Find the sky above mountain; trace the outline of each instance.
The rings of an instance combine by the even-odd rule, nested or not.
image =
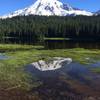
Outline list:
[[[19,9],[25,8],[25,7],[29,6],[35,2],[37,0],[1,0],[0,3],[0,15],[2,15],[10,13]],[[70,4],[72,7],[75,7],[89,11],[94,12],[100,9],[100,0],[60,0],[61,2]]]

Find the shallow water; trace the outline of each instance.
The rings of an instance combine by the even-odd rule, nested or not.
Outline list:
[[[33,88],[32,91],[33,93],[38,92],[39,95],[43,98],[44,98],[44,100],[47,98],[52,98],[54,100],[56,96],[58,98],[62,98],[62,100],[65,100],[63,99],[67,97],[70,96],[82,96],[80,97],[85,96],[94,96],[99,97],[100,95],[100,84],[99,86],[100,80],[100,74],[94,73],[91,71],[91,67],[90,66],[94,67],[94,65],[99,64],[100,64],[100,62],[96,63],[97,64],[83,65],[77,62],[72,62],[72,63],[68,65],[66,64],[59,69],[51,71],[47,71],[43,72],[37,69],[33,66],[32,65],[28,65],[25,70],[30,73],[32,74],[33,78],[33,84],[36,81],[36,82],[40,82],[43,84],[36,88]],[[37,79],[37,80],[34,80],[34,77],[38,78]]]
[[[0,60],[5,60],[9,58],[9,57],[2,53],[0,53]]]

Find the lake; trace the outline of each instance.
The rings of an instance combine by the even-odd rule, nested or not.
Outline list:
[[[32,40],[34,39],[24,38],[20,38],[22,39],[16,38],[5,38],[4,41],[1,42],[0,40],[0,43],[17,44],[22,44],[37,45],[45,45],[43,46],[47,49],[58,49],[73,48],[79,48],[94,49],[100,49],[100,41],[92,40],[62,40],[64,39],[57,40],[53,39],[55,40],[51,40],[37,41],[39,42]]]
[[[59,49],[72,48],[79,48],[92,49],[100,49],[100,42],[93,41],[95,42],[91,41],[73,41],[59,40],[45,40],[44,43],[45,48],[48,49]]]
[[[32,88],[33,89],[28,92],[34,94],[39,95],[39,97],[43,100],[47,100],[48,97],[48,100],[66,100],[67,97],[68,99],[69,100],[78,100],[77,98],[81,98],[79,100],[81,100],[89,96],[97,97],[99,98],[100,94],[100,73],[94,73],[91,71],[94,67],[95,68],[99,67],[100,70],[100,62],[93,63],[88,65],[82,64],[81,64],[78,62],[74,61],[68,65],[61,66],[63,67],[61,68],[56,70],[48,71],[43,72],[37,69],[33,66],[31,64],[25,67],[25,70],[26,72],[31,74],[32,76],[32,84],[36,84],[36,85],[40,84],[40,86]],[[8,41],[5,41],[5,43],[22,44],[31,44],[35,45],[39,44],[40,45],[44,45],[44,48],[47,49],[65,49],[78,48],[95,49],[100,49],[100,42],[96,41],[78,41],[60,40],[46,40],[42,42],[37,42],[26,40],[20,41],[16,39],[12,39]],[[8,59],[8,57],[2,53],[0,55],[0,60],[4,60]],[[94,99],[94,100],[98,100],[98,99]]]
[[[69,64],[64,64],[60,69],[49,71],[41,71],[35,68],[34,66],[30,65],[26,66],[26,69],[25,69],[27,72],[32,74],[33,79],[33,83],[40,83],[41,81],[41,85],[38,87],[32,89],[31,92],[40,96],[42,100],[46,100],[48,97],[48,100],[84,100],[86,99],[85,98],[90,96],[91,98],[93,95],[93,98],[95,97],[99,98],[100,94],[100,74],[91,72],[91,68],[96,67],[98,67],[98,63],[100,66],[100,62],[93,64],[87,65],[83,65],[77,62],[73,62]],[[92,99],[94,100],[98,100],[100,99]],[[89,98],[85,100],[90,100]],[[76,99],[79,98],[81,99]],[[35,77],[35,81],[34,79]],[[70,99],[67,99],[68,98]]]
[[[2,53],[0,53],[0,60],[5,60],[9,58],[9,57],[5,55]]]

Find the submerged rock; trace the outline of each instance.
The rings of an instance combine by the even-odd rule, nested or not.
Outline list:
[[[55,57],[51,60],[49,61],[40,60],[37,62],[32,63],[33,66],[39,70],[42,71],[55,70],[60,68],[64,65],[62,64],[69,64],[73,61],[71,60],[73,59],[69,58]]]

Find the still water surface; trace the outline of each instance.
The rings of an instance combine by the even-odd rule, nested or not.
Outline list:
[[[89,41],[68,41],[58,40],[60,41],[56,40],[48,40],[44,42],[44,45],[46,49],[59,49],[72,48],[80,48],[93,49],[100,49],[100,42],[96,42],[95,40],[95,42]]]
[[[47,71],[43,72],[35,68],[34,66],[30,65],[26,66],[26,69],[25,69],[27,72],[32,74],[33,78],[33,83],[36,82],[41,82],[42,84],[38,87],[32,89],[33,94],[34,93],[38,93],[41,97],[44,100],[48,99],[47,98],[51,100],[66,100],[66,97],[72,97],[72,99],[67,99],[70,100],[84,100],[83,98],[86,96],[91,96],[96,97],[94,96],[99,97],[100,95],[100,74],[95,73],[91,72],[91,68],[96,66],[97,63],[89,65],[83,65],[77,62],[72,62],[72,63],[68,65],[66,64],[59,69],[52,71]],[[83,97],[80,99],[73,99],[76,98],[79,96]],[[97,98],[96,100],[98,100]],[[57,98],[59,99],[56,99]]]
[[[2,53],[0,53],[0,60],[5,60],[9,58],[9,57]]]

